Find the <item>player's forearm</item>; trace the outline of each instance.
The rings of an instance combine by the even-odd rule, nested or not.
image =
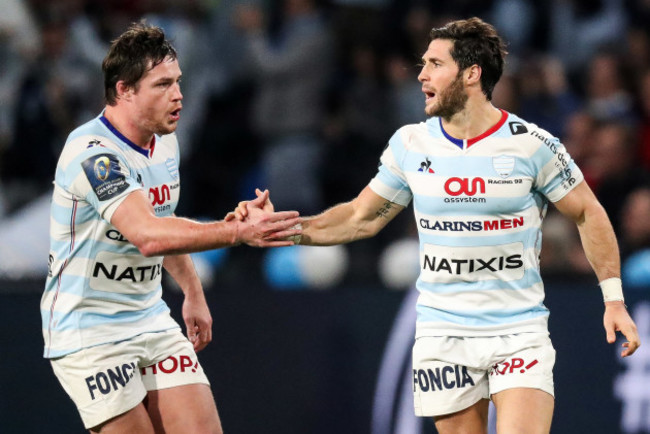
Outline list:
[[[188,253],[232,246],[239,244],[238,221],[227,222],[221,221],[204,223],[177,217],[156,218],[155,224],[146,225],[140,232],[139,230],[135,240],[130,240],[140,251],[145,256],[156,256]]]
[[[177,283],[183,292],[186,298],[204,298],[203,291],[201,283],[189,254],[184,254],[180,255],[166,255],[163,262],[163,266],[171,276]]]
[[[582,244],[586,255],[600,282],[611,277],[620,277],[620,260],[618,244],[610,221],[604,209],[599,204],[595,204],[586,208],[582,219],[578,224]]]
[[[302,236],[300,244],[307,245],[317,245],[322,246],[342,244],[370,237],[377,233],[373,229],[371,221],[360,216],[355,213],[355,208],[353,202],[348,202],[331,208],[319,215],[310,217],[304,218],[302,222]]]

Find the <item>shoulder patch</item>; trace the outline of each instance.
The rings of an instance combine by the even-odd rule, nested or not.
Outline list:
[[[104,201],[113,198],[127,189],[129,185],[121,169],[119,161],[115,155],[107,153],[92,156],[81,163],[85,174],[99,200]]]

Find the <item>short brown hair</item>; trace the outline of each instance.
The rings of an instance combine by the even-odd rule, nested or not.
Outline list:
[[[143,21],[131,25],[123,34],[113,41],[107,54],[102,63],[102,69],[104,76],[105,98],[108,105],[116,105],[117,94],[116,85],[121,79],[127,86],[134,86],[142,78],[146,71],[161,63],[167,58],[176,59],[177,54],[174,48],[166,38],[162,29],[156,26],[148,25]]]
[[[461,71],[475,64],[481,67],[481,88],[489,101],[492,97],[492,91],[503,73],[506,51],[505,44],[493,26],[476,17],[465,20],[453,21],[440,28],[433,28],[430,33],[430,41],[437,39],[451,40],[453,44],[450,54],[459,67]]]

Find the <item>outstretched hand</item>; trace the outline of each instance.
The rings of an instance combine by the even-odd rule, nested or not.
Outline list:
[[[235,219],[242,222],[248,215],[248,206],[262,209],[268,212],[274,212],[274,207],[269,197],[269,190],[260,191],[257,187],[255,191],[257,197],[250,201],[241,201],[235,210],[227,214],[224,219],[226,221],[230,221]]]
[[[255,247],[281,247],[294,245],[295,237],[301,235],[299,212],[295,211],[274,212],[274,208],[269,198],[269,191],[256,189],[256,198],[250,201],[242,201],[234,211],[227,214],[224,221],[233,221],[238,225],[237,240]]]
[[[605,302],[606,308],[603,321],[606,332],[608,344],[616,342],[616,332],[621,332],[627,340],[621,345],[625,348],[621,353],[622,358],[632,355],[638,348],[641,344],[636,325],[630,316],[623,302],[620,301]]]

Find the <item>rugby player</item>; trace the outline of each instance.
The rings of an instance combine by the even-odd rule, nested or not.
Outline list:
[[[412,201],[420,242],[420,275],[416,284],[420,293],[417,304],[416,340],[413,349],[413,383],[415,410],[417,416],[433,417],[438,433],[486,433],[489,399],[496,405],[498,432],[549,433],[554,406],[553,368],[556,354],[549,337],[543,285],[539,267],[542,222],[549,202],[577,224],[583,247],[598,279],[604,296],[604,324],[607,342],[615,343],[617,330],[626,337],[621,356],[631,356],[641,343],[635,325],[624,306],[617,240],[607,215],[585,181],[583,175],[558,139],[536,126],[491,104],[492,92],[503,71],[506,49],[494,27],[476,17],[432,29],[418,78],[425,96],[426,122],[402,127],[393,135],[381,157],[378,173],[353,201],[334,206],[317,216],[303,218],[300,245],[331,245],[373,237]],[[259,204],[243,203],[225,219],[243,219]]]
[[[222,433],[221,424],[212,392],[196,354],[212,340],[212,321],[201,285],[188,253],[198,251],[244,244],[262,247],[292,245],[283,239],[300,231],[286,230],[298,222],[298,212],[275,212],[263,204],[269,192],[262,193],[250,221],[219,221],[203,223],[173,216],[179,197],[179,147],[174,133],[182,110],[181,73],[176,53],[161,29],[138,22],[113,42],[103,64],[106,106],[100,115],[71,132],[60,156],[55,177],[51,213],[49,272],[41,304],[42,326],[45,343],[44,356],[50,360],[56,376],[77,407],[86,428],[95,433]],[[161,297],[161,274],[164,267],[184,291],[183,317],[188,337],[184,336]],[[205,200],[215,200],[206,193]]]

